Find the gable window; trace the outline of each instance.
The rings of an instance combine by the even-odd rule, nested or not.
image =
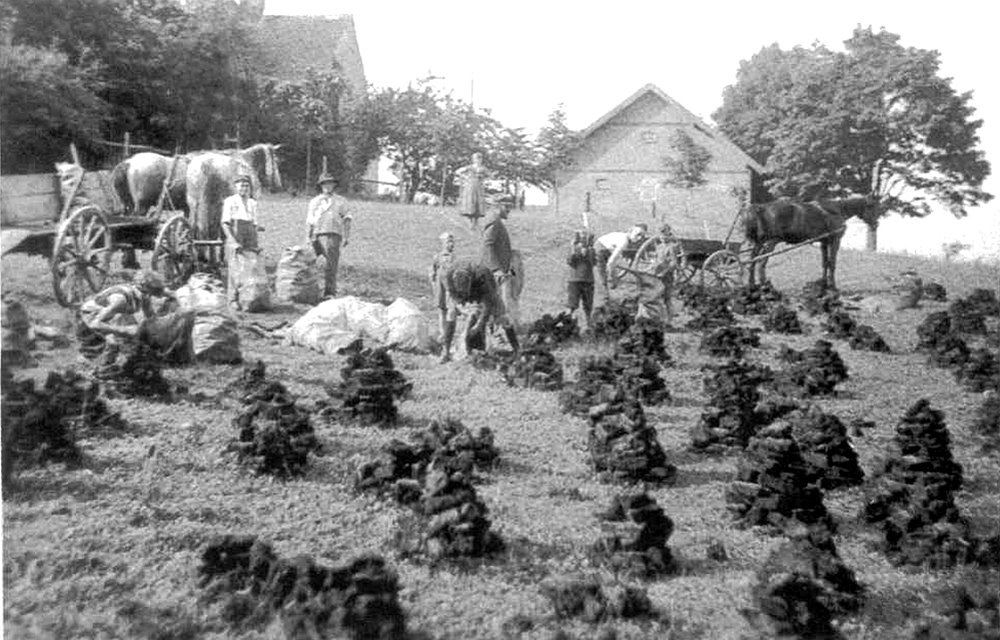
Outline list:
[[[646,144],[656,144],[658,137],[656,131],[642,131],[641,134],[641,141]]]
[[[610,181],[606,178],[599,178],[595,180],[595,189],[599,191],[610,190]]]

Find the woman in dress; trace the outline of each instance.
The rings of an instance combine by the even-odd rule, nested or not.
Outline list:
[[[483,163],[482,154],[478,152],[472,155],[472,163],[458,169],[455,173],[463,180],[460,201],[460,215],[469,218],[471,228],[477,228],[479,219],[485,216],[486,204],[483,191],[483,185],[487,175],[487,170]]]

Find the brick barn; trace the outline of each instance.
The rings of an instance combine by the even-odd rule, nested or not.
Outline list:
[[[649,83],[585,129],[566,169],[557,174],[553,204],[560,213],[579,214],[589,205],[594,220],[599,222],[601,214],[634,215],[636,220],[651,223],[666,219],[682,237],[723,239],[739,209],[738,189],[756,197],[762,167],[721,133],[710,127],[654,85]],[[664,184],[668,174],[663,158],[677,155],[671,143],[674,132],[679,129],[686,131],[694,142],[712,154],[704,185],[691,189],[676,188]]]

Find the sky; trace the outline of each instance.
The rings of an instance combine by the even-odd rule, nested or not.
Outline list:
[[[510,0],[501,2],[405,1],[266,0],[265,13],[288,15],[353,15],[367,81],[377,87],[399,87],[432,74],[440,87],[491,112],[502,124],[535,133],[561,103],[571,128],[583,129],[647,83],[653,83],[706,122],[720,105],[723,88],[734,82],[740,63],[774,42],[785,48],[818,42],[837,50],[859,24],[900,34],[902,45],[940,51],[941,75],[952,78],[957,92],[973,91],[972,103],[984,124],[980,131],[981,146],[995,171],[984,187],[999,198],[959,221],[947,214],[920,221],[887,221],[880,236],[881,246],[919,253],[939,253],[942,242],[955,240],[975,244],[966,254],[1000,260],[1000,86],[989,61],[995,60],[996,21],[984,12],[989,3],[966,0],[934,1],[842,0],[836,3],[715,0],[711,2],[640,2],[632,0],[586,3]]]

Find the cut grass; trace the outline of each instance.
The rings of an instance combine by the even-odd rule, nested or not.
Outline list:
[[[215,533],[253,533],[273,543],[281,557],[307,554],[330,564],[367,551],[386,555],[401,575],[401,599],[411,627],[438,638],[549,638],[558,629],[593,638],[608,626],[556,621],[537,585],[545,578],[594,571],[584,551],[601,533],[595,515],[621,487],[600,483],[587,465],[585,420],[560,414],[556,394],[506,388],[498,375],[458,363],[441,366],[429,355],[394,354],[395,364],[415,383],[412,397],[399,405],[404,425],[396,431],[314,423],[325,450],[302,479],[282,482],[252,475],[223,450],[234,434],[232,401],[168,404],[118,399],[111,404],[132,423],[125,435],[85,440],[83,468],[51,467],[22,471],[4,497],[4,615],[9,637],[239,637],[278,637],[276,630],[233,632],[203,610],[195,578],[200,550]],[[701,366],[713,360],[698,352],[699,335],[685,332],[666,335],[677,364],[663,373],[675,401],[646,411],[673,463],[679,467],[677,486],[650,489],[677,528],[669,543],[685,568],[679,576],[646,583],[653,603],[671,619],[673,625],[625,622],[615,625],[620,638],[737,638],[747,629],[738,609],[749,606],[755,569],[782,539],[734,527],[725,509],[724,492],[735,473],[735,456],[700,457],[685,451],[704,402]],[[352,491],[353,468],[395,436],[404,439],[428,419],[455,416],[471,429],[492,428],[503,460],[477,489],[509,550],[499,559],[463,567],[433,566],[399,556],[393,542],[408,513],[392,502]],[[846,422],[856,417],[875,421],[876,427],[852,440],[868,473],[890,443],[898,417],[921,396],[945,412],[955,454],[969,481],[957,500],[981,528],[995,527],[1000,513],[1000,457],[979,452],[979,438],[968,430],[980,396],[962,391],[949,371],[927,368],[923,355],[912,353],[917,325],[927,313],[946,306],[928,302],[918,309],[880,314],[852,310],[859,322],[872,325],[891,344],[892,355],[850,350],[845,341],[834,341],[852,376],[835,396],[817,402]],[[442,230],[455,231],[460,256],[476,258],[478,239],[452,209],[357,202],[352,240],[342,254],[342,292],[382,301],[405,296],[434,318],[426,272]],[[941,593],[954,588],[959,572],[896,568],[870,546],[879,533],[853,520],[864,499],[862,488],[827,494],[826,503],[842,526],[836,540],[841,555],[872,594],[863,610],[843,623],[851,638],[903,639]],[[532,208],[512,213],[509,226],[515,246],[523,251],[528,275],[521,309],[526,320],[563,308],[565,249],[579,218]],[[889,278],[908,268],[945,286],[952,299],[978,287],[997,288],[998,268],[843,250],[837,275],[844,295],[888,293]],[[283,382],[306,403],[326,397],[321,384],[338,379],[342,360],[242,333],[244,356],[267,362],[268,376]],[[3,291],[25,293],[32,319],[69,330],[70,314],[55,305],[44,260],[10,255],[3,260]],[[265,196],[262,207],[263,241],[269,263],[277,262],[282,248],[303,242],[306,199]],[[819,273],[819,250],[807,247],[772,259],[769,272],[778,289],[794,295]],[[167,376],[213,396],[240,373],[235,367],[200,365],[168,372]],[[813,320],[802,337],[764,333],[761,348],[750,355],[773,367],[780,344],[805,349],[822,335]],[[75,349],[38,351],[41,366],[25,374],[78,365]],[[571,342],[556,352],[573,380],[578,356],[612,348]],[[719,564],[704,557],[711,540],[723,542],[731,560]],[[625,227],[633,221],[622,215],[599,218],[597,233]],[[307,308],[290,304],[266,319],[295,319]]]

